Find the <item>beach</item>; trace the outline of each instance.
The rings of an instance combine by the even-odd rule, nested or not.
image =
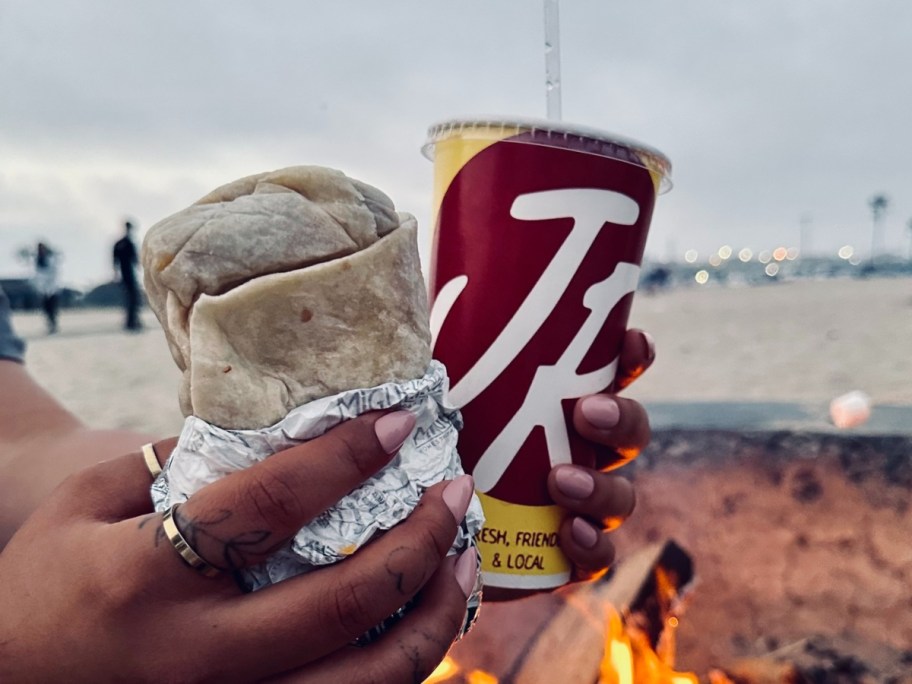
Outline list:
[[[60,332],[52,336],[46,335],[44,318],[39,313],[15,314],[13,320],[14,328],[27,342],[26,363],[33,376],[71,411],[90,426],[98,428],[127,428],[162,437],[177,434],[184,420],[178,406],[177,391],[180,373],[172,359],[163,333],[152,313],[146,308],[141,315],[146,328],[140,333],[128,333],[122,329],[124,316],[122,311],[115,309],[70,309],[60,312]]]
[[[912,279],[796,281],[744,288],[693,287],[636,295],[629,325],[646,329],[655,337],[657,354],[654,366],[625,393],[643,402],[748,401],[823,403],[849,391],[863,390],[875,404],[912,406]],[[177,434],[183,421],[177,402],[178,372],[158,322],[147,308],[142,313],[145,331],[133,335],[122,330],[122,311],[115,309],[64,309],[58,335],[46,336],[43,318],[36,313],[14,315],[14,326],[28,342],[27,363],[34,376],[72,411],[91,426],[136,429],[156,435]]]
[[[687,430],[654,430],[653,446],[625,470],[637,483],[638,510],[614,537],[621,563],[633,552],[660,539],[672,538],[691,554],[699,577],[696,589],[689,594],[678,637],[678,665],[696,671],[814,636],[855,632],[856,638],[899,648],[912,634],[912,623],[900,598],[908,585],[910,546],[901,531],[909,529],[909,419],[898,422],[905,436],[788,432],[766,423],[761,431],[712,429],[707,423],[727,405],[744,406],[751,402],[775,402],[788,412],[804,404],[825,405],[834,397],[852,390],[864,390],[876,405],[900,407],[907,417],[912,401],[912,278],[784,282],[749,288],[688,288],[636,295],[630,324],[650,331],[656,342],[656,362],[626,393],[652,407],[672,405],[698,416]],[[85,422],[95,427],[135,429],[159,437],[179,433],[183,419],[177,405],[178,372],[157,321],[148,309],[141,312],[145,330],[134,334],[123,331],[121,310],[64,310],[58,335],[48,336],[40,314],[16,314],[13,324],[28,342],[27,364],[39,381]]]

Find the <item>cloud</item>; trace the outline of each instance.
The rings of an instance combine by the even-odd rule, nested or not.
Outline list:
[[[542,15],[537,3],[427,0],[331,3],[204,1],[40,3],[12,0],[0,7],[0,236],[4,246],[48,232],[74,242],[66,271],[79,279],[107,278],[107,263],[87,256],[104,252],[124,213],[137,216],[144,227],[189,203],[209,189],[238,176],[297,163],[332,165],[382,188],[423,223],[422,243],[427,247],[432,166],[418,154],[428,124],[458,115],[499,114],[543,117],[545,110]],[[659,201],[648,251],[663,256],[670,244],[708,249],[724,242],[764,245],[796,239],[800,217],[812,214],[816,245],[830,249],[850,240],[867,245],[870,225],[867,197],[885,191],[893,200],[887,220],[887,245],[899,250],[912,204],[904,194],[910,183],[906,115],[912,104],[900,70],[912,57],[906,30],[912,20],[912,5],[889,0],[788,3],[643,1],[623,4],[578,0],[561,4],[562,93],[565,119],[645,140],[665,152],[674,163],[675,189]],[[0,273],[12,267],[12,257],[0,250]]]

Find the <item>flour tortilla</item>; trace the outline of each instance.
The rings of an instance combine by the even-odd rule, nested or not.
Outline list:
[[[422,377],[430,361],[430,339],[425,288],[417,248],[417,224],[411,215],[396,212],[392,201],[380,191],[332,169],[301,166],[244,178],[215,190],[190,207],[152,226],[143,243],[142,260],[149,303],[164,328],[173,357],[183,373],[179,395],[183,412],[225,429],[256,429],[275,424],[293,408],[341,391]]]

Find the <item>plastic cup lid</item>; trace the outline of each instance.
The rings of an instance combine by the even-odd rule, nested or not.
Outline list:
[[[659,192],[664,193],[671,188],[671,163],[665,155],[653,147],[627,137],[586,126],[542,119],[495,116],[452,118],[433,124],[428,128],[427,141],[422,148],[422,155],[433,161],[435,144],[454,135],[489,137],[495,135],[499,138],[523,134],[542,135],[547,139],[562,139],[568,143],[579,142],[582,146],[572,148],[600,154],[638,165],[651,171],[660,173],[662,177]]]

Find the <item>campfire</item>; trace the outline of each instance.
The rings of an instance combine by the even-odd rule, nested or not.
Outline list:
[[[515,682],[519,684],[555,683],[618,684],[697,684],[696,675],[674,671],[674,635],[683,601],[693,578],[692,564],[688,555],[672,541],[649,545],[621,564],[609,575],[562,592],[526,600],[506,611],[497,606],[485,606],[485,614],[467,644],[458,644],[425,684],[448,683],[482,684]]]
[[[644,546],[608,574],[596,580],[509,604],[485,604],[481,621],[465,641],[458,643],[425,684],[882,684],[912,684],[912,650],[900,651],[883,644],[860,639],[813,635],[787,644],[774,644],[762,655],[736,658],[701,675],[675,670],[675,632],[683,619],[683,607],[691,591],[694,576],[692,558],[672,540]]]
[[[683,681],[710,684],[912,684],[912,603],[909,599],[912,515],[912,435],[852,435],[782,431],[735,432],[720,430],[670,429],[653,432],[653,443],[631,466],[638,490],[638,513],[614,535],[620,561],[613,572],[598,580],[505,605],[486,603],[475,631],[454,648],[431,682],[595,684],[599,682]],[[694,587],[691,564],[700,580]],[[678,543],[660,541],[668,534]]]

